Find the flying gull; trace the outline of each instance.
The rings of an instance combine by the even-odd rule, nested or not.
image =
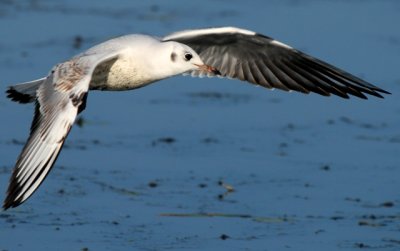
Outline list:
[[[93,47],[69,60],[56,65],[46,77],[33,81],[12,86],[7,91],[8,97],[14,101],[22,103],[36,102],[36,107],[29,137],[18,158],[12,174],[3,207],[5,209],[18,206],[25,201],[34,193],[45,178],[54,164],[77,115],[85,109],[88,90],[100,90],[119,91],[135,89],[166,78],[181,74],[189,74],[193,76],[216,76],[242,80],[271,89],[292,90],[304,93],[314,92],[326,96],[333,94],[347,99],[351,95],[365,99],[367,94],[381,98],[388,92],[344,71],[271,38],[248,30],[231,27],[203,29],[180,31],[161,38],[138,34],[128,35],[112,39]]]

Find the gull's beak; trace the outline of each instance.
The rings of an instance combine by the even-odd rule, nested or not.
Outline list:
[[[216,74],[214,75],[221,75],[220,71],[216,69],[216,68],[209,65],[203,64],[204,65],[194,64],[195,65],[199,68],[199,70],[204,72]]]

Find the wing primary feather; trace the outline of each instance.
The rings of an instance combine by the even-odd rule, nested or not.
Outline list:
[[[274,74],[278,79],[279,81],[279,85],[278,83],[277,88],[283,89],[279,87],[285,86],[284,87],[286,88],[283,90],[293,90],[298,91],[303,93],[307,93],[307,91],[302,87],[298,85],[286,74],[279,68],[276,66],[276,62],[269,62],[268,67]]]
[[[336,86],[336,84],[327,78],[322,75],[320,75],[317,73],[312,73],[308,71],[306,71],[300,67],[296,66],[296,64],[292,62],[286,62],[286,65],[294,72],[303,78],[304,78],[307,83],[307,87],[308,87],[314,92],[316,92],[324,96],[328,96],[331,94],[333,94],[346,99],[350,97],[346,94],[346,93]],[[324,92],[322,93],[319,92]]]
[[[243,62],[242,65],[242,67],[244,75],[244,79],[249,82],[251,83],[258,84],[254,77],[252,73],[251,68],[249,65],[249,62]]]
[[[302,86],[308,91],[310,91],[319,94],[323,96],[328,96],[331,94],[327,90],[322,87],[327,84],[320,80],[316,80],[313,84],[313,81],[302,75],[294,69],[294,67],[289,63],[291,62],[284,62],[285,72],[297,83]]]
[[[382,98],[384,97],[378,93],[381,89],[371,85],[363,80],[360,79],[341,70],[340,70],[333,66],[328,65],[324,63],[319,60],[312,60],[304,57],[301,61],[302,61],[305,67],[313,69],[313,68],[319,71],[325,75],[333,79],[339,83],[348,87],[349,93],[353,92],[354,88],[371,95]],[[358,94],[353,94],[356,96]]]
[[[261,71],[258,66],[256,62],[254,61],[250,61],[249,64],[250,64],[250,68],[251,74],[252,74],[254,79],[258,85],[268,88],[271,88],[267,81],[261,72]]]
[[[378,93],[362,86],[359,86],[358,83],[354,83],[350,82],[351,81],[346,78],[342,77],[336,73],[329,71],[328,71],[323,67],[318,67],[318,65],[314,65],[310,66],[310,65],[300,61],[300,65],[305,69],[315,75],[325,76],[326,79],[330,79],[331,80],[330,84],[335,87],[339,88],[347,93],[360,98],[364,99],[368,98],[366,96],[361,93],[364,92],[374,96],[382,98],[382,96]]]
[[[259,69],[261,69],[264,76],[270,84],[270,86],[273,88],[277,88],[286,91],[290,91],[290,89],[281,83],[281,82],[274,71],[273,72],[269,61],[265,60],[263,60],[263,67],[259,67]]]
[[[325,76],[319,72],[313,69],[308,68],[310,69],[305,70],[305,66],[300,63],[296,61],[291,61],[288,65],[292,65],[292,68],[300,74],[309,79],[312,83],[317,84],[315,83],[320,83],[322,88],[326,90],[331,93],[343,98],[347,99],[350,97],[346,94],[347,92],[344,87],[344,86],[339,85],[332,80]]]

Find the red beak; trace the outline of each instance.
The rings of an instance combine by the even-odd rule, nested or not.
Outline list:
[[[203,64],[204,65],[200,65],[194,64],[197,66],[198,66],[200,71],[202,71],[215,74],[216,75],[221,75],[220,71],[218,70],[214,67],[209,65]]]

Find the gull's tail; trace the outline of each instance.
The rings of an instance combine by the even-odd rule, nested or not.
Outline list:
[[[42,78],[36,80],[19,84],[11,86],[7,89],[6,94],[7,92],[7,97],[11,99],[13,101],[21,103],[27,103],[34,102],[36,98],[36,91],[46,78]]]

